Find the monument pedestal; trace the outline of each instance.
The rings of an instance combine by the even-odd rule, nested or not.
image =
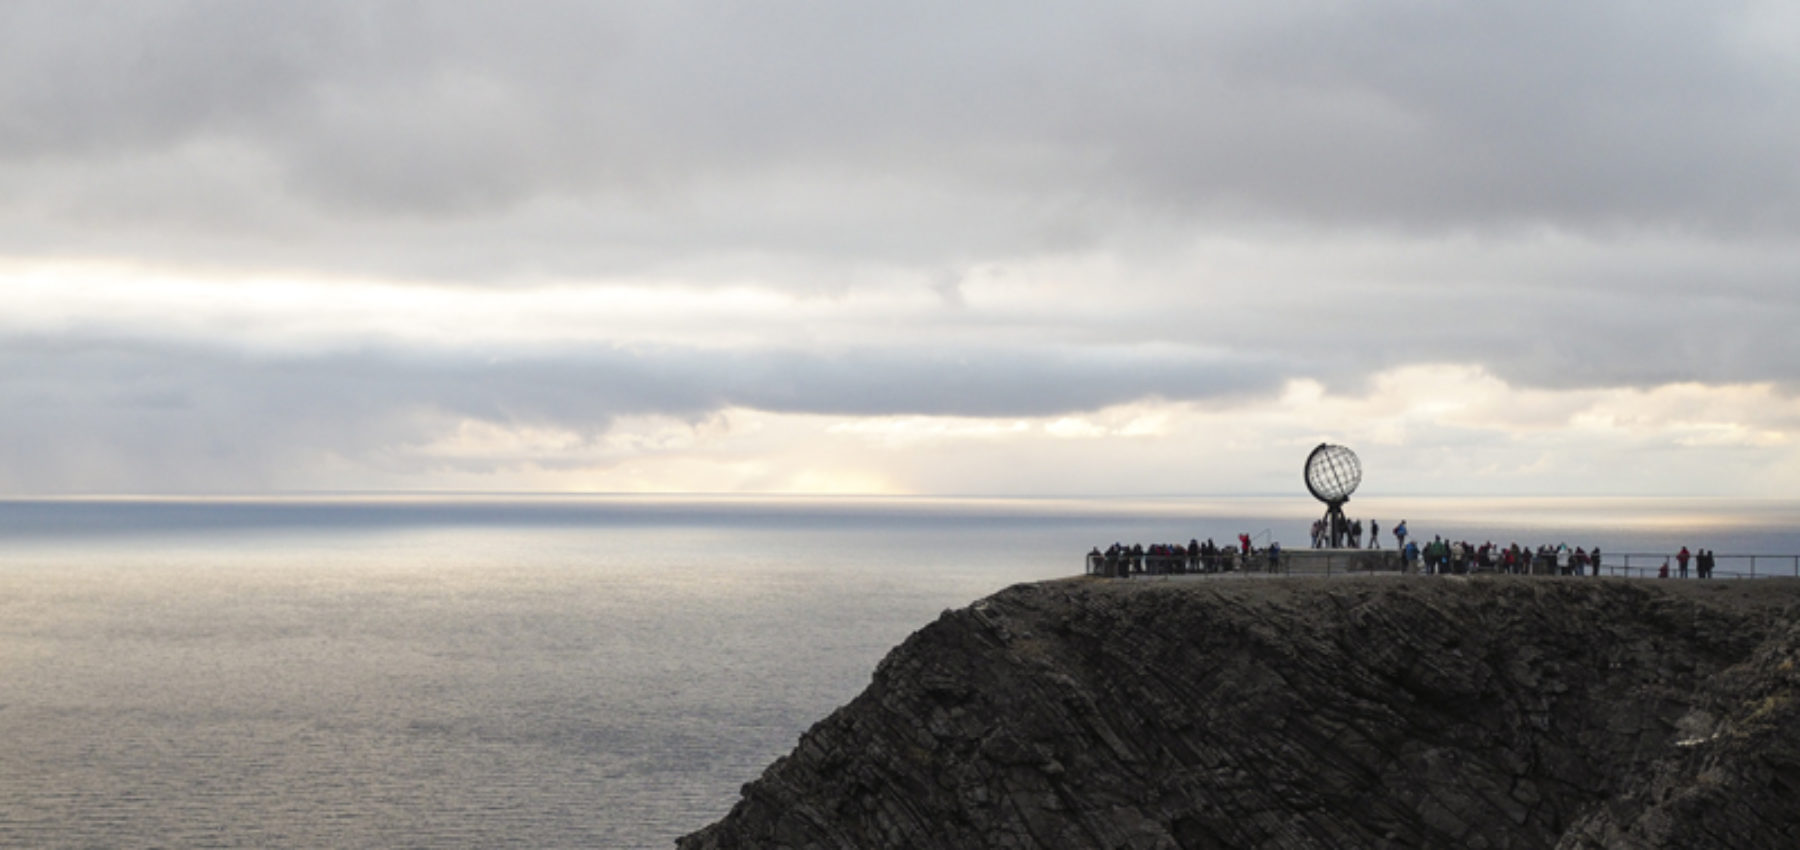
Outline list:
[[[1403,569],[1399,550],[1385,549],[1310,549],[1288,550],[1284,549],[1282,555],[1284,572],[1296,575],[1332,575],[1352,573],[1398,573]]]

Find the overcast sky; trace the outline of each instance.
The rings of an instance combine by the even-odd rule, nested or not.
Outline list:
[[[101,2],[0,0],[0,492],[20,494],[412,489],[1000,494],[1302,493],[1300,463],[1318,441],[1350,444],[1365,461],[1364,493],[1795,495],[1800,477],[1800,10],[1792,3],[1458,2],[754,2]]]

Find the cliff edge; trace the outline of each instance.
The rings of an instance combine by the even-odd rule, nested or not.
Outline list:
[[[865,692],[807,732],[792,753],[774,763],[723,820],[677,842],[682,850],[737,848],[1411,848],[1794,848],[1800,838],[1800,581],[1687,582],[1593,579],[1380,577],[1376,578],[1130,582],[1078,579],[1017,586],[942,617],[906,640],[882,662]]]

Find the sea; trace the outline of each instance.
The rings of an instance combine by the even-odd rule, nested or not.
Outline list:
[[[274,497],[0,499],[0,847],[662,847],[724,815],[749,783],[811,725],[858,695],[885,652],[941,614],[1013,584],[1080,575],[1088,549],[1121,543],[1254,540],[1303,547],[1318,504],[1288,497],[950,498],[351,494]],[[1419,498],[1358,501],[1351,515],[1407,523],[1414,537],[1603,546],[1612,560],[1653,564],[1682,546],[1716,550],[1722,575],[1800,575],[1800,503],[1752,500]]]

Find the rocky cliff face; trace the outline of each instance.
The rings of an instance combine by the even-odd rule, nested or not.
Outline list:
[[[1083,579],[1014,587],[932,623],[890,653],[863,694],[806,733],[793,753],[772,765],[723,821],[679,841],[680,848],[1401,848],[1800,848],[1800,584],[1785,582],[1666,582],[1589,579],[1380,578],[1113,582]]]

